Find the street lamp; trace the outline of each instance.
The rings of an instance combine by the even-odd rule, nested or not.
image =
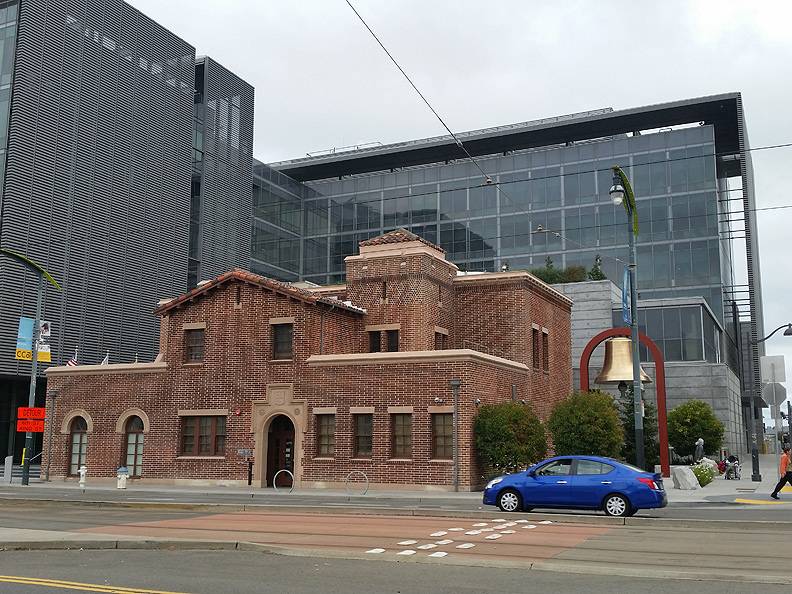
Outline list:
[[[635,444],[636,452],[636,466],[644,470],[645,464],[644,436],[641,383],[641,376],[638,323],[637,314],[637,263],[636,240],[638,233],[638,226],[637,207],[633,191],[627,176],[619,166],[613,166],[613,184],[609,192],[613,204],[617,206],[623,205],[628,216],[629,232],[629,265],[630,321],[632,348],[632,373],[634,393]]]
[[[35,317],[33,326],[30,382],[29,389],[28,407],[33,408],[35,404],[35,399],[38,365],[38,343],[40,336],[40,328],[42,304],[45,285],[44,284],[45,279],[57,289],[61,290],[60,284],[41,266],[29,258],[11,250],[0,248],[0,255],[4,255],[22,264],[30,271],[37,275],[37,291]],[[33,432],[27,431],[26,436],[25,447],[23,451],[23,464],[22,485],[29,485],[30,461],[33,454],[34,445]],[[50,425],[55,420],[50,419]]]
[[[751,450],[752,458],[752,479],[755,483],[761,481],[761,477],[759,465],[757,438],[756,428],[758,423],[756,407],[756,390],[755,388],[750,391],[751,421],[752,419],[752,446]],[[780,330],[784,329],[783,336],[792,336],[792,323],[787,323],[779,326],[769,334],[763,338],[750,341],[751,345],[755,346],[769,339]],[[792,400],[787,399],[788,418],[788,422],[792,423],[792,405]],[[789,434],[792,435],[792,430]]]
[[[772,337],[775,333],[784,328],[785,328],[783,336],[792,336],[792,322],[787,324],[783,324],[777,328],[764,338],[756,340],[757,341],[752,341],[752,344],[758,344],[767,340]]]

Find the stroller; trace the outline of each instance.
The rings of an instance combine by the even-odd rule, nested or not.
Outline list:
[[[739,458],[732,454],[722,461],[724,477],[725,480],[741,480],[741,464]]]

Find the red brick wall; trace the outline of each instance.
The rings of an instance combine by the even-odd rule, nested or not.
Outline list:
[[[453,284],[451,266],[423,253],[406,257],[392,256],[349,262],[350,278],[346,295],[355,305],[369,309],[364,315],[325,303],[314,303],[247,283],[231,280],[162,317],[161,347],[168,370],[156,373],[50,377],[50,387],[59,391],[53,448],[52,475],[65,475],[68,462],[68,435],[59,434],[63,418],[76,408],[85,409],[93,419],[87,462],[90,476],[113,476],[122,459],[124,435],[115,431],[120,414],[133,406],[144,410],[150,421],[144,447],[143,476],[150,479],[246,480],[247,466],[235,451],[255,447],[251,432],[253,401],[264,401],[269,384],[293,383],[294,399],[306,401],[308,418],[302,451],[297,453],[306,483],[341,483],[351,470],[364,470],[371,483],[451,486],[453,466],[448,461],[430,461],[431,431],[428,407],[453,405],[449,379],[462,380],[459,404],[460,483],[463,487],[479,485],[482,475],[475,458],[472,430],[477,398],[483,404],[507,401],[513,397],[530,402],[544,419],[554,404],[571,391],[570,308],[565,301],[553,299],[524,279]],[[450,348],[462,348],[464,340],[484,344],[527,366],[522,369],[481,361],[450,361],[322,367],[306,364],[311,355],[367,352],[366,325],[401,323],[401,350],[434,350],[434,325],[450,330]],[[190,459],[179,456],[180,409],[228,409],[226,456],[218,459]],[[413,457],[409,462],[390,461],[390,419],[387,406],[413,406]],[[353,461],[350,406],[374,407],[374,451],[371,461]],[[333,461],[315,460],[316,431],[313,407],[336,406],[336,452]],[[294,318],[294,360],[272,361],[270,318]],[[205,322],[205,357],[202,364],[185,364],[184,324]],[[550,372],[532,369],[530,335],[532,322],[548,330]],[[382,299],[382,279],[388,282],[387,302]]]

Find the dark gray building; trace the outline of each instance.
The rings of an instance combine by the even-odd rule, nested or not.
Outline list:
[[[252,160],[254,93],[253,87],[209,57],[198,57],[195,68],[195,123],[193,139],[193,165],[190,219],[190,251],[188,286],[194,286],[199,280],[212,278],[235,267],[247,268],[251,262],[252,180]]]
[[[208,57],[197,60],[194,47],[121,0],[82,0],[78,2],[26,0],[0,3],[0,165],[4,170],[0,208],[0,246],[24,253],[46,267],[63,286],[62,293],[47,289],[43,318],[52,322],[52,362],[62,364],[76,353],[81,363],[98,363],[108,352],[110,363],[151,359],[157,353],[158,321],[150,314],[159,299],[184,292],[201,275],[215,275],[229,268],[249,265],[252,189],[253,88]],[[20,266],[0,258],[0,457],[22,445],[13,446],[15,408],[26,403],[30,364],[13,359],[19,316],[34,317],[36,279]]]

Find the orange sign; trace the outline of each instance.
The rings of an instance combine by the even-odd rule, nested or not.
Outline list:
[[[42,407],[19,407],[18,410],[18,415],[17,415],[19,419],[42,419],[42,420],[46,418],[46,408]]]
[[[17,419],[17,432],[39,432],[44,433],[44,421],[38,420],[29,420]]]

